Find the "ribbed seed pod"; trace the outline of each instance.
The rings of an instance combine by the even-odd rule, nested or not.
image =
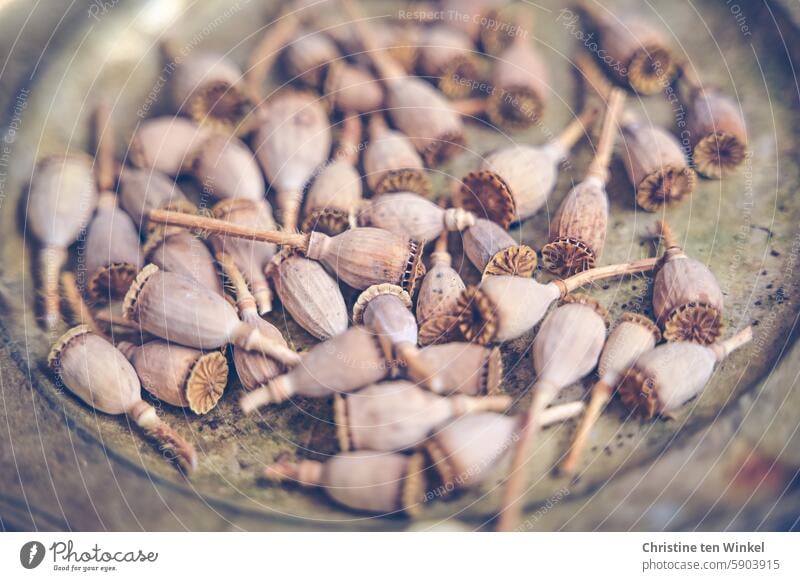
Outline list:
[[[460,208],[441,208],[431,201],[417,194],[409,192],[399,192],[391,195],[379,196],[363,204],[359,212],[359,223],[364,226],[368,225],[419,240],[432,240],[438,238],[442,232],[462,231],[475,224],[475,215]]]
[[[220,199],[245,199],[255,202],[263,202],[266,188],[262,174],[252,153],[240,139],[230,135],[216,134],[210,136],[192,153],[190,170],[195,180],[205,193]]]
[[[653,287],[653,306],[657,321],[662,328],[665,338],[669,341],[688,341],[704,344],[714,343],[722,335],[723,327],[724,298],[716,278],[706,265],[686,255],[680,247],[674,235],[665,221],[658,221],[658,227],[666,249],[657,271]]]
[[[424,501],[424,461],[421,454],[412,455],[377,453],[369,451],[359,451],[337,454],[323,463],[304,459],[298,463],[282,462],[267,467],[264,471],[265,478],[274,482],[296,481],[299,485],[320,487],[335,501],[345,507],[355,510],[381,514],[405,513],[413,517]]]
[[[335,397],[334,405],[335,419],[340,449],[345,452],[352,450],[399,451],[412,448],[423,442],[433,429],[458,416],[487,411],[502,412],[511,405],[511,397],[504,395],[477,397],[457,394],[446,397],[434,394],[408,381],[401,380],[370,385],[357,392]]]
[[[443,393],[447,394],[456,393],[473,396],[499,394],[503,377],[503,365],[501,353],[498,348],[489,348],[472,343],[458,342],[451,342],[440,345],[431,345],[420,350],[419,357],[425,368],[430,369],[436,373],[444,387]],[[406,373],[410,379],[419,382],[425,378],[418,376],[412,368]]]
[[[296,91],[282,91],[271,98],[264,108],[264,120],[255,132],[253,147],[257,158],[275,193],[276,205],[282,225],[285,230],[291,231],[297,229],[303,190],[317,168],[326,161],[330,152],[331,144],[330,124],[325,109],[316,95]]]
[[[183,193],[174,180],[157,171],[139,169],[126,166],[122,168],[118,181],[118,188],[119,202],[122,207],[130,216],[133,222],[142,233],[149,232],[149,227],[147,215],[151,209],[166,209],[196,213],[197,208]]]
[[[568,476],[574,474],[593,427],[617,386],[623,378],[622,373],[644,354],[652,350],[661,337],[658,327],[648,317],[632,312],[625,312],[621,317],[618,323],[610,333],[599,359],[598,368],[599,381],[592,387],[590,402],[580,424],[569,453],[560,466],[560,471]]]
[[[287,46],[283,53],[283,61],[287,72],[290,76],[298,79],[309,88],[322,89],[329,64],[341,58],[341,54],[330,37],[320,31],[311,31],[306,29],[298,31],[296,39]]]
[[[557,182],[559,166],[566,158],[573,145],[585,134],[587,125],[592,123],[598,112],[596,108],[590,108],[571,122],[556,138],[541,146],[519,145],[502,149],[488,155],[483,161],[479,169],[468,174],[463,180],[459,198],[460,205],[480,217],[484,216],[505,228],[514,222],[523,220],[535,214],[546,204]]]
[[[432,191],[431,183],[423,162],[410,140],[401,132],[389,129],[381,112],[370,115],[369,126],[369,142],[363,157],[363,165],[368,186],[375,196],[386,193],[409,191],[425,196],[430,196]]]
[[[381,83],[366,69],[341,60],[330,63],[327,69],[322,94],[333,109],[348,114],[368,114],[381,108],[385,97]]]
[[[97,202],[97,189],[93,178],[91,160],[83,154],[45,157],[37,163],[29,190],[27,209],[27,227],[41,246],[38,267],[42,287],[43,323],[47,329],[53,329],[61,320],[59,301],[59,276],[68,256],[68,247],[77,240],[81,232],[89,223]]]
[[[189,473],[197,467],[197,456],[193,447],[158,417],[155,409],[141,399],[141,386],[135,370],[122,353],[106,340],[90,331],[86,326],[81,325],[68,331],[55,343],[48,357],[48,365],[72,393],[95,410],[112,415],[125,414],[159,444],[162,450],[174,455],[184,470]]]
[[[150,264],[140,272],[124,299],[123,308],[123,317],[139,324],[142,330],[169,341],[204,350],[216,349],[230,343],[248,350],[264,353],[288,365],[296,365],[299,361],[299,355],[277,342],[269,339],[256,329],[239,319],[235,309],[221,296],[197,284],[194,280],[178,274],[159,270],[157,266]]]
[[[187,277],[220,296],[224,294],[221,278],[219,274],[212,254],[204,242],[191,233],[181,229],[168,227],[154,229],[143,247],[143,252],[146,262],[154,264],[162,270],[175,273]]]
[[[209,240],[216,253],[223,252],[230,256],[247,281],[258,305],[258,313],[264,315],[272,310],[272,293],[264,271],[278,250],[274,244],[238,238],[215,235],[210,235]],[[275,225],[269,204],[263,199],[257,202],[239,199],[240,200],[225,200],[215,205],[211,211],[215,218],[241,225],[266,230],[275,230]]]
[[[159,117],[144,120],[137,127],[130,145],[130,157],[133,164],[140,169],[155,170],[173,177],[190,172],[195,151],[198,151],[211,133],[209,128],[200,126],[190,120],[180,117]]]
[[[452,258],[447,249],[447,239],[448,231],[443,231],[437,240],[435,249],[431,256],[431,266],[422,280],[417,298],[416,309],[416,316],[420,326],[420,341],[425,344],[422,340],[422,328],[426,320],[452,311],[460,296],[466,287],[458,272],[452,268]]]
[[[423,30],[417,61],[417,70],[421,76],[428,77],[439,89],[446,96],[450,98],[462,98],[468,96],[471,92],[472,81],[479,78],[479,70],[480,64],[477,58],[473,44],[464,32],[452,27],[438,24]]]
[[[390,350],[385,349],[378,337],[363,327],[356,326],[312,348],[304,354],[302,364],[295,367],[286,374],[275,378],[268,384],[246,394],[239,402],[244,413],[249,413],[260,407],[280,403],[295,395],[316,398],[330,397],[338,393],[348,393],[386,378],[393,369]]]
[[[479,217],[473,226],[464,231],[463,241],[464,251],[471,263],[482,273],[482,277],[501,275],[513,275],[521,277],[532,277],[538,262],[536,252],[527,245],[517,244],[507,231],[494,222]]]
[[[228,365],[224,354],[217,350],[205,353],[199,350],[170,343],[160,339],[138,345],[125,341],[118,343],[117,347],[132,364],[144,388],[154,397],[171,405],[190,409],[197,414],[205,414],[215,407],[226,387],[228,375]]]
[[[548,244],[542,248],[542,263],[549,271],[560,276],[565,276],[594,267],[601,255],[605,244],[608,220],[608,198],[605,187],[608,180],[608,168],[613,150],[614,138],[617,131],[617,119],[624,105],[625,94],[619,89],[614,89],[610,95],[596,154],[587,171],[584,180],[574,187],[562,201],[551,222]]]
[[[752,328],[749,326],[725,341],[706,346],[687,342],[679,342],[663,344],[641,356],[634,365],[623,373],[623,379],[618,391],[624,404],[646,418],[651,418],[657,415],[669,417],[673,412],[691,399],[699,395],[712,376],[715,366],[736,349],[752,341]]]
[[[361,136],[361,121],[357,115],[350,115],[343,122],[339,143],[332,159],[313,179],[306,196],[304,207],[303,231],[317,230],[329,235],[336,235],[347,229],[354,221],[357,210],[363,199],[361,177],[355,166],[358,162]]]

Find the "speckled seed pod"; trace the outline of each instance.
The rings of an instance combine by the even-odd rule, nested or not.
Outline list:
[[[205,195],[209,194],[221,199],[246,199],[258,203],[264,199],[266,188],[261,171],[252,153],[241,140],[233,136],[221,134],[210,135],[193,153],[191,161],[191,173]]]
[[[209,240],[216,253],[223,252],[230,256],[247,281],[258,306],[258,313],[264,315],[272,310],[272,293],[264,272],[265,269],[277,251],[277,247],[273,244],[238,238],[215,235],[210,235]],[[274,230],[275,226],[271,209],[265,200],[254,202],[247,200],[225,200],[212,207],[212,214],[215,218],[241,225],[266,230]]]
[[[483,160],[479,169],[468,174],[463,180],[459,197],[460,205],[481,217],[485,216],[505,228],[514,222],[523,220],[535,214],[546,204],[557,182],[559,166],[566,158],[571,148],[586,132],[586,126],[592,122],[597,114],[597,109],[591,108],[571,122],[556,138],[541,146],[518,145],[500,150],[490,154]]]
[[[511,405],[511,397],[504,395],[475,397],[459,394],[443,397],[427,391],[408,381],[401,380],[375,384],[353,393],[336,397],[334,405],[335,419],[340,449],[344,451],[356,450],[399,451],[413,448],[422,442],[435,428],[456,417],[468,414],[488,411],[503,412]]]
[[[666,249],[653,284],[653,304],[656,320],[662,328],[665,338],[669,341],[688,341],[704,344],[714,343],[721,337],[723,330],[724,297],[715,277],[706,265],[686,255],[666,222],[659,221],[658,226]]]
[[[326,161],[330,152],[331,144],[330,122],[324,108],[317,96],[297,91],[283,91],[272,97],[265,107],[264,120],[255,133],[253,147],[260,164],[275,193],[276,205],[283,228],[290,231],[297,229],[303,189],[317,168]]]
[[[691,399],[699,395],[712,376],[715,366],[736,349],[752,341],[752,328],[748,327],[723,342],[705,346],[687,342],[679,342],[663,344],[642,355],[633,366],[624,372],[622,382],[618,390],[623,403],[628,407],[646,418],[651,418],[657,415],[670,417],[672,413]]]
[[[368,114],[381,108],[385,97],[382,85],[369,71],[364,68],[350,64],[343,60],[332,62],[328,67],[322,92],[332,109],[348,114]]]
[[[314,486],[322,488],[334,501],[350,509],[383,515],[397,513],[405,513],[412,516],[418,512],[424,501],[424,460],[421,454],[410,455],[378,453],[370,451],[358,451],[337,454],[323,463],[304,459],[298,463],[283,462],[267,467],[263,473],[266,478],[275,482],[295,481],[304,486]]]
[[[503,376],[503,365],[501,353],[498,348],[489,348],[472,343],[460,342],[452,342],[440,345],[431,345],[420,350],[419,358],[427,368],[435,372],[441,379],[445,394],[457,393],[472,396],[485,395],[494,395],[500,393]],[[417,376],[414,370],[409,369],[407,373],[409,378],[415,381],[419,381],[425,378]]]
[[[38,269],[42,287],[43,323],[47,329],[53,329],[61,320],[59,305],[59,279],[61,271],[68,257],[68,247],[77,240],[81,232],[88,224],[94,211],[98,195],[92,172],[91,160],[83,154],[45,157],[37,163],[29,189],[27,209],[27,227],[41,246]]]
[[[490,220],[479,218],[473,226],[465,230],[463,240],[464,251],[471,263],[482,273],[482,277],[501,275],[513,275],[521,277],[531,277],[535,271],[538,260],[535,250],[526,245],[518,244],[505,229]]]
[[[123,167],[118,180],[118,188],[119,202],[122,207],[130,216],[134,223],[141,232],[148,232],[148,225],[147,213],[153,209],[167,209],[195,213],[197,209],[182,192],[174,180],[159,172],[128,167]]]
[[[204,350],[216,349],[230,343],[248,350],[264,353],[288,365],[296,365],[299,361],[299,355],[278,342],[270,340],[256,329],[240,320],[235,310],[225,298],[197,284],[194,280],[178,274],[159,270],[157,266],[150,264],[140,272],[124,299],[123,308],[124,318],[139,324],[140,328],[156,336],[179,344]]]
[[[417,62],[417,70],[421,76],[428,77],[439,89],[446,96],[450,98],[462,98],[471,94],[472,82],[479,77],[479,70],[480,64],[477,58],[473,44],[464,32],[452,27],[441,24],[437,24],[423,31]]]
[[[430,196],[432,189],[431,183],[422,160],[411,142],[403,133],[390,129],[387,125],[382,113],[376,113],[370,116],[369,127],[369,142],[363,157],[363,165],[368,186],[375,196],[386,193],[409,191],[425,196]]]
[[[359,224],[368,225],[419,240],[432,240],[438,238],[441,233],[447,231],[461,231],[475,224],[475,215],[460,208],[452,208],[444,209],[427,199],[417,194],[409,192],[400,192],[390,195],[377,197],[363,204],[359,212]]]
[[[599,381],[592,387],[590,402],[579,426],[569,453],[560,466],[561,473],[568,475],[574,474],[586,445],[593,426],[622,378],[622,373],[636,362],[640,356],[652,350],[662,337],[654,322],[641,314],[626,312],[621,317],[618,323],[610,333],[599,359],[598,368]]]
[[[161,340],[154,340],[141,345],[123,341],[116,346],[133,365],[143,387],[154,397],[171,405],[190,409],[197,414],[204,414],[214,408],[225,390],[228,376],[228,365],[225,356],[218,350],[205,353],[199,350],[174,344]]]
[[[48,357],[48,365],[70,391],[95,410],[112,415],[125,414],[149,436],[157,442],[162,450],[174,455],[184,470],[190,472],[196,468],[197,456],[193,447],[158,417],[155,409],[141,399],[141,386],[135,370],[122,353],[100,336],[90,332],[86,326],[78,326],[68,331],[55,343]]]
[[[608,180],[608,168],[613,150],[614,138],[617,132],[617,118],[624,105],[624,93],[619,89],[615,89],[610,95],[596,154],[587,171],[584,180],[574,187],[562,201],[551,222],[548,244],[542,248],[542,263],[549,271],[560,276],[565,276],[594,267],[601,255],[604,248],[607,230],[609,202],[605,187]]]
[[[359,156],[361,129],[361,121],[357,115],[351,115],[344,120],[338,146],[331,161],[314,177],[305,199],[304,212],[303,231],[317,230],[329,235],[335,235],[344,231],[354,222],[356,212],[363,199],[361,177],[356,167]]]
[[[130,145],[130,157],[133,164],[140,169],[156,170],[172,177],[187,173],[191,170],[194,154],[202,145],[210,134],[210,129],[202,126],[182,117],[158,117],[142,121],[136,129]]]
[[[287,74],[309,87],[315,89],[321,89],[326,75],[329,64],[340,59],[341,55],[333,40],[323,32],[307,30],[297,31],[297,38],[287,46],[283,53],[283,61]]]
[[[392,370],[393,362],[377,336],[363,327],[356,326],[312,348],[304,354],[302,364],[295,367],[286,374],[275,378],[267,384],[247,394],[239,401],[244,413],[249,413],[260,407],[280,403],[295,395],[316,398],[330,397],[337,393],[348,393],[386,378]]]
[[[431,265],[421,283],[416,305],[416,317],[421,326],[430,318],[452,311],[459,297],[466,287],[458,272],[452,268],[452,258],[447,249],[447,238],[448,232],[444,231],[439,236],[434,251],[431,255]]]
[[[206,244],[191,233],[179,228],[168,228],[155,229],[143,246],[143,252],[146,262],[155,264],[160,270],[176,273],[189,278],[210,291],[222,296],[224,292],[220,275],[218,271],[213,257]]]

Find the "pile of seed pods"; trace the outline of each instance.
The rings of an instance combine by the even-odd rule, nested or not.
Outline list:
[[[670,417],[703,391],[717,365],[752,338],[749,327],[725,337],[723,295],[711,269],[684,250],[677,234],[663,219],[654,227],[664,250],[621,264],[601,263],[612,208],[607,190],[615,141],[624,144],[629,199],[652,213],[689,197],[699,176],[716,179],[742,162],[747,150],[742,113],[720,89],[703,86],[695,70],[681,62],[660,29],[640,19],[614,17],[591,2],[580,2],[581,23],[621,68],[611,69],[588,53],[575,56],[585,89],[574,119],[548,139],[495,149],[461,179],[439,188],[435,168],[469,148],[465,123],[490,123],[505,132],[534,125],[547,116],[550,93],[548,61],[529,35],[501,32],[534,26],[534,7],[487,0],[457,4],[475,17],[410,23],[367,18],[354,0],[343,0],[340,26],[322,26],[318,15],[289,2],[242,66],[220,52],[198,48],[181,60],[170,81],[173,114],[141,121],[123,149],[112,119],[118,115],[102,98],[93,117],[94,153],[68,152],[38,160],[31,183],[27,211],[29,227],[38,246],[42,323],[49,329],[60,327],[62,302],[75,324],[53,345],[48,364],[68,390],[99,412],[127,416],[189,473],[205,464],[190,441],[196,422],[226,399],[248,414],[301,397],[331,399],[339,453],[325,460],[278,458],[253,478],[322,488],[341,506],[376,514],[418,513],[434,485],[453,493],[499,477],[506,487],[498,521],[504,531],[518,527],[530,450],[545,427],[582,414],[582,401],[554,404],[559,392],[597,372],[585,413],[560,473],[577,474],[593,425],[613,395],[643,418]],[[674,82],[686,95],[691,151],[686,153],[667,129],[647,125],[626,104],[625,94],[652,95]],[[587,294],[593,282],[653,271],[652,320],[642,313],[625,312],[613,326],[603,305]],[[536,379],[518,414],[506,415],[514,399],[504,391],[503,345],[513,339],[531,350]],[[546,240],[522,240],[512,226],[540,214],[555,194],[560,198]],[[595,151],[591,163],[572,172],[580,181],[567,192],[556,192],[561,164],[585,141]],[[81,284],[65,266],[84,228],[82,251],[89,272]],[[284,320],[291,319],[316,344],[299,354]],[[153,402],[185,410],[179,425],[167,425],[156,413]],[[277,93],[266,90],[268,72],[286,80]],[[509,23],[494,30],[476,25],[489,17]],[[489,96],[472,93],[479,80],[494,88]]]

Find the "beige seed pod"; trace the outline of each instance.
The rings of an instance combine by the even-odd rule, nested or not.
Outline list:
[[[512,404],[510,396],[502,395],[475,397],[459,394],[443,397],[427,391],[408,381],[400,380],[371,385],[357,392],[336,397],[334,405],[335,419],[340,449],[345,452],[351,450],[398,451],[413,448],[425,440],[433,429],[456,417],[468,414],[488,411],[503,412]]]
[[[191,233],[181,229],[168,227],[154,230],[142,248],[146,262],[154,264],[161,270],[175,273],[189,278],[215,294],[222,296],[224,292],[221,279],[212,254],[204,242]]]
[[[195,152],[199,151],[211,132],[209,128],[198,125],[192,121],[181,117],[158,117],[145,120],[137,126],[130,145],[130,157],[133,164],[139,169],[155,170],[173,177],[190,172]]]
[[[262,315],[272,310],[272,293],[264,271],[278,250],[274,244],[218,235],[210,235],[209,240],[216,253],[223,252],[230,256],[247,281],[258,306],[258,313]],[[211,212],[214,217],[232,223],[265,230],[275,230],[275,225],[269,204],[263,199],[256,202],[240,199],[221,201],[212,208]]]
[[[643,315],[627,311],[621,317],[618,323],[610,333],[599,359],[598,368],[599,381],[592,387],[590,401],[577,431],[569,453],[560,466],[560,471],[566,475],[573,475],[587,444],[592,428],[623,377],[622,373],[639,359],[645,353],[651,351],[660,340],[661,336],[655,323]]]
[[[471,92],[472,81],[478,79],[480,64],[477,58],[473,44],[469,38],[464,32],[452,27],[441,24],[437,24],[423,30],[417,61],[417,70],[420,76],[428,77],[447,98],[462,98],[468,96]]]
[[[459,205],[479,216],[484,216],[505,228],[514,222],[523,220],[535,214],[546,204],[557,182],[559,166],[567,157],[571,148],[585,134],[587,125],[591,124],[597,115],[598,109],[591,107],[571,122],[557,137],[540,146],[518,145],[502,149],[488,155],[483,161],[479,169],[468,174],[463,180],[459,196]]]
[[[390,350],[386,348],[375,334],[360,326],[355,326],[323,343],[318,344],[305,353],[301,364],[285,374],[275,378],[267,384],[241,397],[240,404],[243,411],[248,414],[260,407],[280,403],[295,395],[314,398],[326,398],[338,393],[348,393],[386,378],[393,369]]]
[[[77,326],[65,333],[54,345],[48,357],[48,365],[72,393],[95,410],[112,415],[125,414],[150,437],[159,443],[161,449],[174,455],[184,470],[189,473],[197,467],[197,456],[194,448],[175,431],[158,417],[155,409],[141,399],[141,386],[135,370],[122,353],[106,340],[90,331],[86,326]]]
[[[323,463],[304,459],[298,463],[282,462],[267,467],[264,471],[264,477],[274,482],[296,481],[299,485],[320,487],[336,502],[348,508],[366,512],[382,514],[405,513],[412,516],[417,513],[425,499],[424,468],[424,460],[421,454],[410,455],[378,453],[371,451],[358,451],[337,454]]]
[[[321,89],[330,64],[342,58],[340,52],[331,38],[322,32],[305,29],[297,32],[297,38],[286,47],[283,54],[284,65],[288,74],[310,88],[315,89]]]
[[[54,329],[61,320],[59,300],[59,280],[61,271],[68,258],[68,247],[75,242],[92,217],[97,201],[97,189],[93,178],[91,161],[86,155],[65,155],[43,158],[37,163],[30,186],[26,211],[28,228],[40,245],[38,269],[42,287],[43,323],[47,329]]]
[[[118,343],[117,347],[132,364],[144,388],[154,397],[171,405],[184,408],[188,407],[196,414],[205,414],[215,407],[225,389],[228,376],[228,365],[225,356],[219,351],[204,353],[200,350],[169,343],[163,340],[155,340],[139,345],[124,341]]]
[[[500,394],[503,375],[503,365],[501,353],[498,348],[489,348],[472,343],[458,342],[450,342],[440,345],[431,345],[420,350],[419,357],[425,367],[435,372],[442,380],[445,394],[457,393],[471,396]],[[414,369],[408,369],[407,374],[410,379],[418,382],[425,378],[417,376]]]
[[[391,195],[379,196],[363,204],[359,213],[359,223],[387,230],[394,233],[408,236],[413,239],[422,240],[434,240],[443,232],[462,231],[475,224],[475,215],[460,208],[441,208],[431,201],[417,194],[409,192],[398,192]]]
[[[601,255],[605,244],[608,220],[608,197],[605,187],[608,180],[608,168],[613,150],[617,119],[623,108],[625,96],[621,89],[614,89],[610,95],[596,154],[587,171],[584,180],[571,189],[560,205],[551,222],[548,244],[542,248],[542,263],[549,271],[560,276],[566,276],[594,267]]]
[[[653,286],[653,306],[657,321],[662,328],[665,338],[669,341],[689,341],[704,344],[714,343],[721,337],[723,330],[724,297],[715,277],[706,265],[686,255],[679,245],[671,229],[665,221],[658,221],[657,226],[666,248],[661,263],[658,268]]]
[[[341,60],[329,64],[322,93],[332,109],[348,114],[367,114],[380,109],[384,101],[384,92],[381,83],[366,69]]]
[[[265,198],[266,188],[261,171],[251,152],[242,141],[232,135],[216,134],[210,136],[192,153],[191,164],[191,173],[204,192],[220,199],[245,199],[255,202],[261,202]]]
[[[508,232],[497,224],[487,219],[478,218],[473,226],[464,231],[463,241],[464,251],[471,263],[482,273],[482,277],[501,275],[513,275],[521,277],[532,277],[538,262],[536,252],[527,245],[517,244]]]
[[[166,209],[196,213],[197,209],[195,205],[189,201],[174,180],[157,171],[139,169],[125,166],[121,171],[118,181],[118,188],[119,202],[122,207],[130,216],[133,222],[142,233],[150,232],[147,216],[148,212],[153,209]]]
[[[410,140],[401,132],[390,129],[387,125],[382,113],[375,113],[370,116],[369,125],[369,142],[363,157],[363,165],[368,186],[375,196],[386,193],[409,191],[425,196],[430,196],[432,191],[431,183],[423,162]]]
[[[623,380],[618,390],[623,403],[629,408],[647,418],[651,418],[657,415],[668,417],[677,409],[693,398],[699,395],[712,376],[715,366],[735,350],[752,341],[752,328],[749,326],[725,341],[706,346],[687,342],[679,342],[663,344],[644,354],[627,370],[623,373]]]
[[[216,349],[230,343],[250,351],[261,352],[288,365],[296,365],[299,361],[299,355],[277,342],[269,339],[256,329],[239,319],[235,309],[221,296],[197,284],[194,280],[176,273],[162,271],[151,263],[140,272],[124,299],[123,308],[123,317],[139,324],[142,330],[175,343],[204,350]]]
[[[331,146],[330,122],[324,108],[317,96],[307,93],[286,90],[274,95],[264,107],[263,121],[254,134],[253,147],[257,158],[275,193],[276,204],[284,230],[292,231],[297,228],[301,201],[304,188],[316,169],[327,160]]]
[[[420,326],[420,339],[422,339],[422,327],[426,320],[452,311],[461,294],[466,287],[458,272],[452,267],[452,258],[447,249],[447,231],[443,231],[437,240],[435,249],[431,256],[431,265],[421,283],[416,306],[416,316]]]

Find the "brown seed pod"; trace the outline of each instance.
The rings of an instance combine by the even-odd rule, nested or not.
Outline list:
[[[364,289],[372,285],[387,282],[400,286],[410,294],[414,292],[418,280],[426,271],[421,259],[423,243],[378,228],[355,228],[332,237],[316,232],[305,234],[286,232],[265,231],[198,216],[190,216],[176,212],[153,210],[150,214],[150,221],[161,224],[200,229],[208,233],[215,233],[278,244],[298,250],[308,258],[322,262],[347,284],[356,289]]]
[[[478,218],[473,226],[465,230],[463,240],[464,252],[475,267],[481,272],[483,277],[501,275],[513,275],[521,277],[532,277],[538,262],[536,252],[527,245],[517,244],[508,232],[497,224],[487,219]]]
[[[241,140],[231,135],[216,134],[208,136],[199,147],[191,153],[191,174],[204,192],[220,199],[245,199],[255,202],[264,201],[266,186],[260,169],[252,153]]]
[[[308,87],[314,89],[322,89],[329,64],[341,58],[341,54],[332,39],[322,32],[305,29],[296,33],[297,38],[287,46],[283,53],[283,61],[287,72],[291,77],[295,78]]]
[[[426,320],[452,311],[459,297],[466,287],[458,272],[452,268],[452,258],[447,249],[447,239],[448,231],[443,231],[437,240],[435,249],[431,256],[431,265],[421,283],[416,305],[416,316],[421,328]]]
[[[337,393],[348,393],[386,378],[392,370],[393,362],[386,356],[387,352],[377,336],[363,327],[356,326],[314,347],[304,354],[302,363],[284,375],[275,378],[267,384],[241,397],[240,404],[243,411],[249,413],[260,407],[280,403],[295,395],[316,398],[330,397]]]
[[[419,358],[427,368],[435,372],[441,379],[445,394],[457,393],[471,396],[500,394],[503,375],[502,357],[498,348],[489,348],[472,343],[458,342],[451,342],[440,345],[431,345],[420,350]],[[409,369],[407,373],[409,378],[415,381],[425,379],[416,375],[415,370]]]
[[[364,153],[363,164],[368,186],[375,196],[386,193],[409,191],[425,196],[430,196],[432,191],[431,183],[423,162],[410,140],[401,132],[389,129],[381,112],[370,115],[369,128],[369,143]]]
[[[325,77],[325,81],[322,92],[332,109],[340,111],[346,114],[366,114],[380,109],[384,100],[383,86],[364,68],[339,60],[329,64]]]
[[[622,373],[637,361],[641,355],[652,350],[661,337],[659,330],[653,321],[643,315],[627,311],[621,317],[618,323],[610,333],[599,359],[598,368],[599,381],[592,386],[591,399],[577,431],[569,453],[560,466],[560,471],[567,475],[573,475],[587,444],[592,428],[623,377]]]
[[[363,204],[359,213],[359,224],[368,225],[419,240],[430,240],[438,238],[441,232],[462,231],[475,224],[475,215],[460,208],[441,208],[431,201],[417,194],[409,192],[399,192],[391,195],[379,196]]]
[[[329,235],[335,235],[344,231],[352,224],[356,212],[363,199],[361,177],[355,166],[358,162],[361,134],[361,121],[357,115],[351,115],[344,120],[338,146],[331,161],[314,177],[305,199],[303,231],[317,230]]]
[[[122,353],[106,340],[90,331],[86,326],[77,326],[65,333],[54,345],[48,357],[48,365],[70,391],[93,409],[112,415],[126,414],[150,437],[159,443],[161,449],[174,455],[184,470],[189,473],[197,467],[197,456],[194,448],[175,431],[158,417],[155,409],[141,399],[141,386],[135,370]]]
[[[699,395],[712,376],[715,366],[736,349],[752,341],[752,328],[749,326],[725,341],[706,346],[687,342],[677,342],[663,344],[644,354],[627,370],[622,374],[623,378],[618,390],[623,403],[629,408],[647,418],[651,418],[657,415],[668,417],[677,409],[694,397]]]
[[[68,247],[75,242],[92,217],[97,201],[97,189],[93,178],[91,160],[83,154],[45,157],[37,163],[29,189],[27,209],[27,227],[41,246],[38,267],[42,287],[43,323],[47,329],[53,329],[61,320],[59,301],[59,280],[61,271],[68,257]]]
[[[153,230],[143,247],[143,252],[146,262],[154,264],[162,270],[182,275],[198,283],[210,291],[222,296],[224,292],[221,279],[212,254],[204,242],[189,232],[181,229],[168,227]]]
[[[287,232],[297,229],[303,189],[317,168],[327,160],[331,146],[330,124],[325,110],[317,96],[307,93],[287,90],[277,93],[264,106],[263,121],[256,131],[253,142],[255,154],[275,193],[276,204],[282,225]]]
[[[168,341],[204,350],[216,349],[230,343],[251,351],[264,353],[288,365],[296,365],[299,361],[299,355],[277,342],[269,339],[256,329],[239,319],[235,309],[221,296],[195,283],[193,279],[171,272],[160,271],[157,266],[150,264],[140,272],[124,299],[123,317],[139,324],[142,329]]]
[[[121,170],[118,182],[119,203],[129,215],[139,230],[144,233],[149,231],[147,215],[151,209],[166,209],[196,213],[197,209],[182,192],[174,180],[157,171],[139,169],[126,166]]]
[[[264,271],[277,251],[277,247],[273,244],[210,234],[209,239],[216,253],[224,252],[232,259],[247,281],[258,305],[258,313],[264,315],[272,310],[272,293]],[[275,226],[270,205],[264,200],[254,202],[247,200],[223,200],[212,208],[211,212],[215,218],[250,227],[266,230],[274,230]]]
[[[130,145],[130,155],[132,163],[140,169],[155,170],[173,177],[190,172],[194,153],[199,151],[211,132],[209,128],[198,125],[190,120],[180,117],[156,117],[141,122],[136,129]]]
[[[438,24],[424,30],[417,60],[417,70],[421,76],[428,77],[447,98],[462,98],[468,96],[471,92],[472,81],[479,78],[479,72],[480,64],[476,56],[474,47],[468,36],[462,31],[442,24]]]
[[[269,480],[275,482],[296,481],[299,485],[321,487],[336,502],[348,508],[377,514],[405,513],[413,517],[424,501],[424,461],[421,454],[412,455],[377,453],[370,451],[358,451],[337,454],[323,463],[304,459],[298,463],[282,462],[266,467],[263,475]]]
[[[503,412],[512,404],[511,397],[504,395],[476,397],[459,394],[443,397],[427,391],[408,381],[400,380],[371,385],[357,392],[336,397],[334,407],[340,449],[345,452],[353,450],[398,451],[413,448],[425,440],[433,429],[456,417],[468,414],[488,411]]]
[[[592,123],[598,112],[597,108],[590,108],[571,122],[556,138],[541,146],[519,145],[502,149],[488,155],[477,171],[470,172],[463,180],[459,196],[460,205],[478,216],[484,216],[506,228],[512,223],[523,220],[535,214],[546,204],[557,182],[559,166],[566,158],[573,145],[585,134],[587,125]]]
[[[658,221],[657,226],[666,248],[661,263],[658,268],[653,286],[653,306],[657,321],[662,328],[665,338],[669,341],[688,341],[704,344],[714,343],[721,337],[723,330],[724,297],[715,277],[706,265],[686,255],[680,247],[671,229],[665,221]]]
[[[204,353],[200,350],[169,343],[163,340],[155,340],[139,345],[124,341],[118,343],[117,347],[132,364],[144,388],[157,399],[178,407],[188,407],[196,414],[204,414],[214,408],[225,390],[228,376],[228,365],[225,356],[219,351]]]
[[[551,222],[548,244],[542,248],[542,263],[549,271],[560,276],[565,276],[594,267],[601,255],[605,244],[608,219],[608,198],[605,187],[608,179],[608,167],[613,150],[617,119],[624,105],[625,94],[619,89],[615,89],[610,95],[596,154],[587,171],[584,180],[573,188],[562,201]]]

